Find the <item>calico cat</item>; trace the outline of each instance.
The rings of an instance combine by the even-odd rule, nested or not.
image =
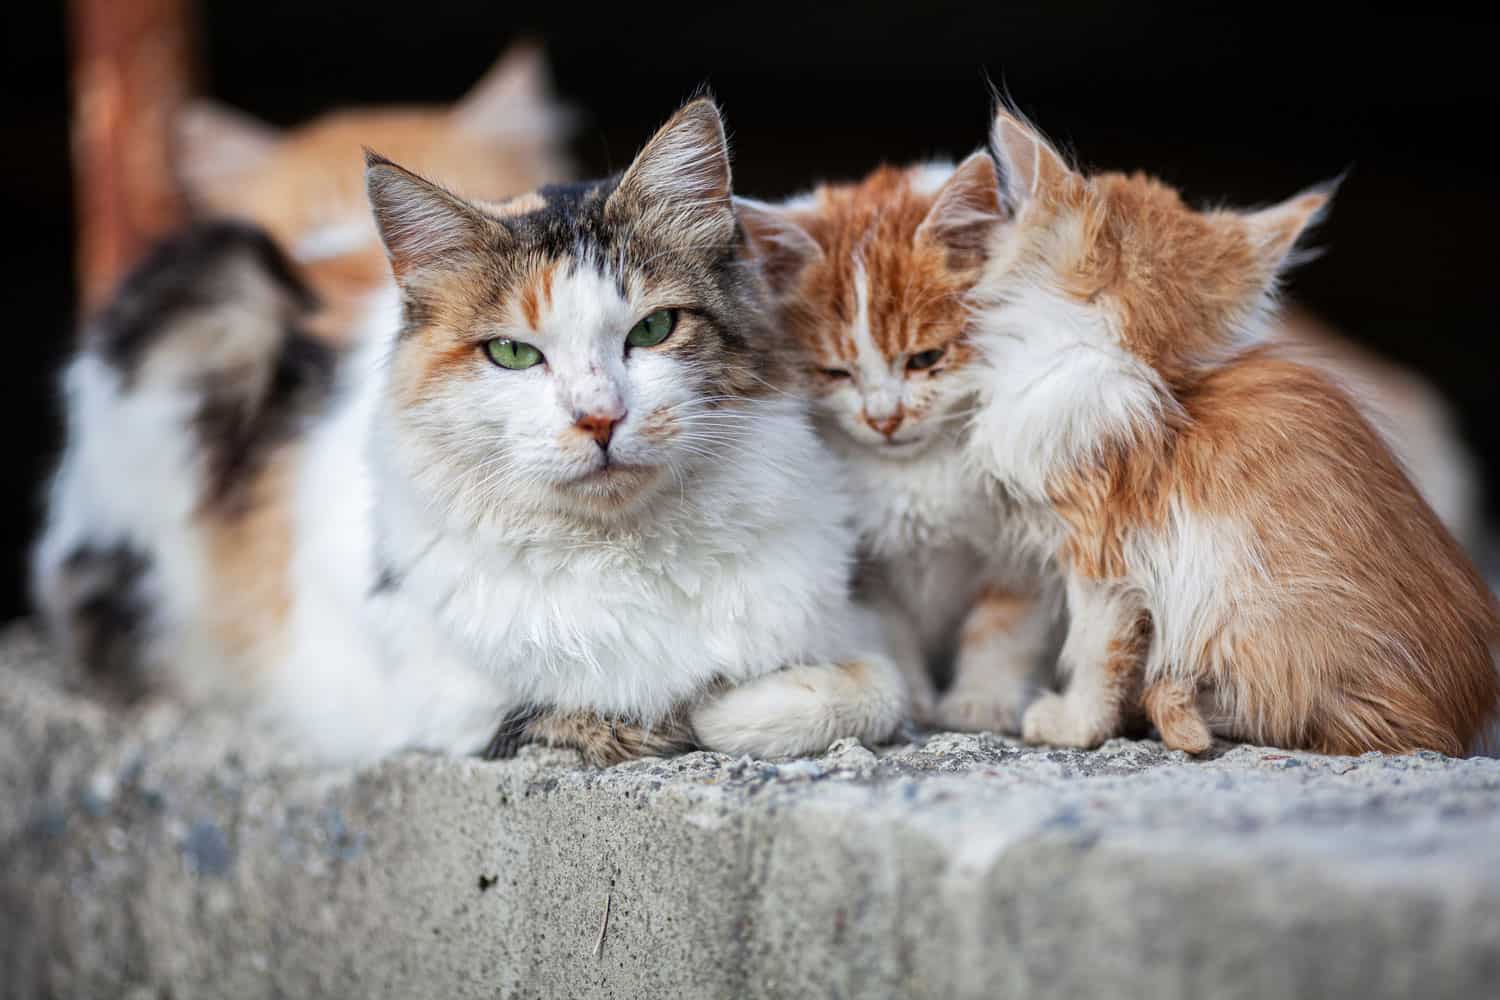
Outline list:
[[[782,205],[747,203],[745,218],[768,260],[784,324],[803,350],[825,440],[842,457],[862,503],[857,511],[868,592],[887,620],[905,624],[917,641],[906,659],[938,665],[955,653],[950,689],[936,700],[926,675],[910,678],[917,714],[944,728],[1019,731],[1021,713],[1056,652],[1057,586],[1023,554],[997,553],[987,503],[961,457],[966,418],[973,411],[969,293],[981,274],[986,240],[1004,220],[991,159],[978,153],[956,168],[940,162],[903,168],[881,167],[857,183],[827,184]],[[1378,361],[1293,308],[1278,316],[1273,335],[1356,391],[1428,499],[1458,537],[1472,541],[1478,536],[1474,468],[1441,397],[1414,375]]]
[[[325,759],[363,760],[403,747],[503,753],[530,739],[577,745],[595,763],[690,745],[771,756],[821,750],[840,736],[881,741],[907,711],[901,673],[881,651],[877,624],[849,598],[854,543],[848,505],[767,323],[764,284],[733,213],[727,149],[717,107],[699,99],[669,120],[622,175],[489,203],[470,202],[372,153],[367,160],[368,193],[394,276],[402,322],[329,365],[332,349],[302,329],[309,295],[263,233],[224,223],[200,228],[144,266],[97,325],[66,373],[70,432],[34,567],[38,602],[62,643],[83,656],[100,647],[148,680],[203,697],[244,696]]]
[[[939,701],[927,669],[908,679],[918,720],[956,729],[1017,730],[1038,670],[1050,652],[1058,602],[1038,564],[997,550],[993,540],[997,529],[979,483],[962,462],[962,438],[973,409],[968,295],[982,271],[989,232],[1003,221],[991,158],[979,152],[959,165],[929,164],[905,168],[881,167],[859,183],[821,186],[810,195],[778,206],[743,201],[742,218],[765,259],[783,324],[809,370],[820,432],[840,456],[856,496],[865,597],[905,642],[904,662],[936,665],[953,658],[952,684]]]
[[[537,44],[514,44],[467,94],[450,107],[400,106],[347,109],[328,113],[298,127],[282,130],[204,98],[186,105],[175,121],[174,167],[197,218],[232,218],[253,222],[264,228],[294,261],[324,307],[309,319],[310,332],[338,344],[355,339],[369,298],[390,283],[390,273],[365,195],[361,149],[371,147],[474,198],[500,200],[573,178],[573,168],[565,149],[574,115],[554,96],[545,55]]]
[[[1331,192],[1317,189],[1260,212],[1194,211],[1169,187],[1142,175],[1080,174],[1017,115],[1001,110],[991,136],[1008,222],[993,235],[984,276],[975,292],[980,406],[967,447],[975,463],[1003,489],[1010,515],[1064,576],[1070,622],[1059,664],[1068,681],[1063,694],[1045,694],[1026,710],[1022,730],[1029,741],[1090,747],[1116,734],[1138,704],[1172,747],[1199,753],[1216,733],[1239,740],[1341,754],[1428,749],[1459,755],[1473,749],[1500,702],[1495,655],[1500,632],[1495,598],[1351,400],[1327,378],[1265,339],[1274,287],[1301,234],[1324,210]]]

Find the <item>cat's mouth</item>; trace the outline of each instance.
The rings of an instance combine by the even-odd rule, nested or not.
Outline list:
[[[566,481],[562,485],[571,491],[585,496],[615,500],[625,499],[643,489],[656,476],[658,469],[653,466],[615,461],[603,462],[592,470]]]
[[[881,438],[878,443],[874,443],[867,446],[882,458],[907,458],[920,452],[925,447],[925,436],[915,436],[903,438],[899,437]]]

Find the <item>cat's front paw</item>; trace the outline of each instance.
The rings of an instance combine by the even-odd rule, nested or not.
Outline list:
[[[933,723],[937,728],[961,732],[1016,733],[1020,731],[1025,697],[1025,692],[1004,692],[973,690],[951,690],[939,700],[933,713]]]
[[[1052,692],[1045,692],[1025,710],[1022,722],[1022,736],[1027,743],[1042,744],[1089,749],[1099,746],[1111,735],[1081,712],[1076,705],[1063,696]]]
[[[835,669],[831,666],[802,666],[787,668],[711,694],[690,710],[691,727],[704,749],[734,755],[748,755],[761,758],[794,756],[821,752],[835,739],[824,731],[826,725],[821,698],[825,672]]]
[[[896,666],[882,657],[870,656],[831,664],[803,664],[783,668],[713,694],[692,708],[690,716],[693,731],[704,748],[724,753],[762,757],[782,757],[821,753],[837,740],[851,737],[872,745],[888,740],[909,712],[907,686]]]

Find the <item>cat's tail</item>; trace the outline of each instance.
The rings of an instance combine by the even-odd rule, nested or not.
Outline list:
[[[298,321],[316,307],[316,299],[293,264],[263,229],[251,224],[228,219],[193,224],[160,241],[143,261],[128,274],[104,309],[84,328],[79,359],[93,358],[115,374],[121,396],[176,390],[195,408],[210,399],[217,405],[236,403],[251,408],[270,391],[277,353]]]
[[[690,721],[699,743],[709,750],[762,757],[779,757],[821,753],[839,739],[853,737],[868,745],[887,741],[907,715],[909,703],[906,683],[898,667],[884,656],[868,655],[838,663],[794,665],[759,677],[709,698],[691,711]]]
[[[295,323],[313,305],[310,294],[270,238],[258,228],[230,221],[194,225],[161,242],[124,280],[107,306],[89,323],[62,379],[66,429],[63,456],[48,489],[45,527],[33,553],[32,592],[38,609],[60,646],[77,661],[115,675],[161,660],[194,613],[194,595],[202,590],[202,544],[195,536],[207,508],[236,493],[283,422],[270,411],[284,414],[312,385],[326,383],[333,367],[330,350],[295,334]]]

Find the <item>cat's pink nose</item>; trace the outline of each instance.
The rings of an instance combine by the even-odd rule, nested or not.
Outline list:
[[[606,414],[585,414],[576,418],[574,426],[585,433],[592,437],[601,448],[607,448],[611,440],[614,428],[623,420],[626,414],[622,412],[617,416]]]
[[[873,429],[888,438],[892,436],[899,428],[904,421],[904,412],[898,408],[894,413],[881,419],[874,419],[867,414],[863,415],[866,423]]]

